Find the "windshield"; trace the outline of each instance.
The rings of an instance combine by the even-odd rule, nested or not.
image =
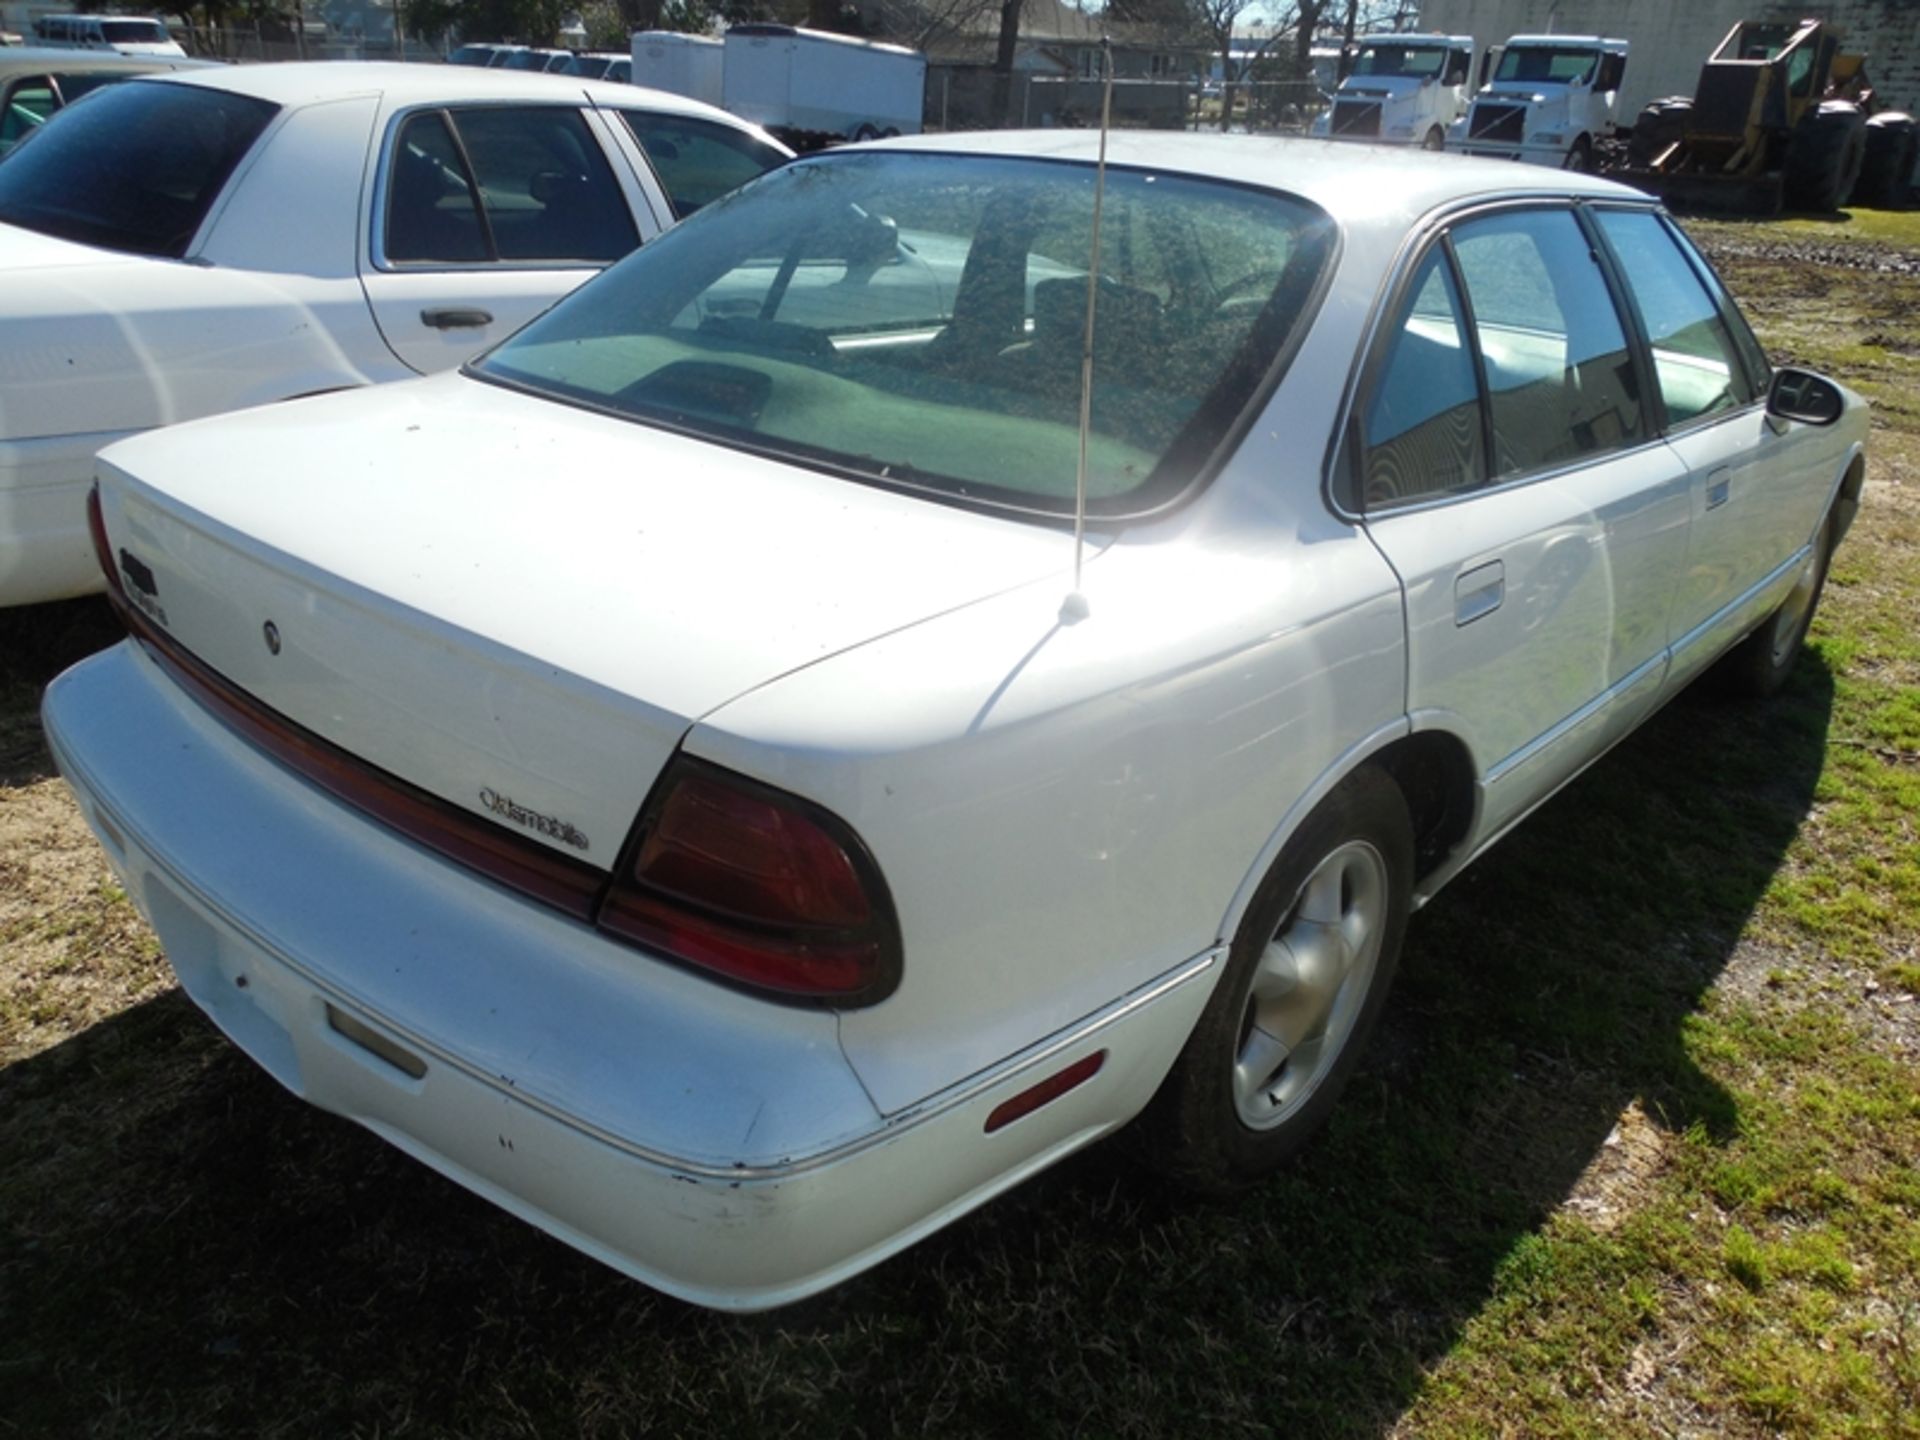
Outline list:
[[[1495,75],[1496,82],[1541,82],[1565,84],[1588,80],[1599,57],[1595,50],[1539,46],[1509,47],[1503,55]]]
[[[160,22],[148,20],[125,20],[103,19],[99,22],[103,38],[110,44],[160,44],[169,42],[171,37]]]
[[[0,222],[81,243],[144,255],[182,257],[230,174],[278,109],[268,102],[190,85],[137,80],[102,88],[58,112],[0,165]]]
[[[1428,78],[1438,76],[1444,68],[1448,51],[1441,46],[1369,45],[1357,57],[1351,74],[1361,76]]]
[[[472,373],[640,421],[902,487],[1069,513],[1074,497],[1094,170],[1087,165],[1003,158],[900,153],[821,157],[776,171],[710,206],[573,295],[479,363]],[[1110,169],[1104,215],[1088,468],[1091,513],[1134,514],[1181,492],[1213,455],[1297,328],[1332,250],[1334,227],[1323,213],[1299,200],[1213,181]]]

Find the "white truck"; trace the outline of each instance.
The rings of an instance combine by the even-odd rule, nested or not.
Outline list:
[[[1614,136],[1618,98],[1630,46],[1626,40],[1574,35],[1518,35],[1506,42],[1489,82],[1476,95],[1467,116],[1449,131],[1448,147],[1476,155],[1519,160],[1579,171],[1592,170],[1598,143]]]
[[[723,106],[724,43],[718,37],[654,30],[634,32],[631,37],[631,79],[634,84],[673,93],[717,106]]]
[[[1431,34],[1375,34],[1361,37],[1353,67],[1334,94],[1332,106],[1313,121],[1310,133],[1323,138],[1380,143],[1418,145],[1429,150],[1442,150],[1450,125],[1467,110],[1476,46],[1472,36]]]
[[[927,59],[920,51],[771,22],[734,25],[724,35],[724,108],[786,138],[798,148],[836,139],[862,140],[891,135],[919,133],[922,127]]]

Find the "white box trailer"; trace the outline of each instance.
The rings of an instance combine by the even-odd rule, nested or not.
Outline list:
[[[634,32],[631,37],[632,83],[677,94],[718,106],[723,104],[724,43],[717,37],[654,30]]]
[[[724,109],[769,129],[796,135],[860,139],[921,132],[927,60],[921,51],[785,25],[756,23],[734,26],[725,33]]]

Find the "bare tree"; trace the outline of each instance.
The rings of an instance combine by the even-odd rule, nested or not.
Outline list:
[[[892,41],[923,51],[943,39],[977,33],[978,22],[988,15],[999,16],[1002,0],[884,0],[864,7],[870,16],[878,22],[877,32]]]
[[[999,25],[994,66],[994,111],[1003,125],[1011,123],[1012,73],[1018,42],[1020,24],[1024,9],[1024,0],[1001,0]]]
[[[1295,41],[1303,58],[1310,47],[1313,27],[1328,0],[1298,0],[1283,11],[1262,41],[1244,59],[1236,63],[1234,51],[1235,32],[1242,16],[1253,7],[1254,0],[1194,0],[1195,20],[1222,62],[1222,105],[1220,127],[1223,131],[1230,127],[1238,85],[1285,35],[1305,36]],[[1303,12],[1311,12],[1303,26]]]

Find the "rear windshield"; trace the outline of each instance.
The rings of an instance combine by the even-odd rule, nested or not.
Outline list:
[[[155,21],[102,19],[99,23],[102,36],[109,44],[156,44],[167,43],[171,38],[164,26]]]
[[[136,254],[182,258],[230,174],[278,109],[266,102],[191,85],[134,81],[98,90],[59,112],[0,164],[0,222],[73,241]]]
[[[1091,165],[993,157],[868,153],[814,158],[772,173],[704,210],[582,289],[479,363],[472,373],[640,421],[910,489],[1046,511],[1071,511],[1075,485],[1094,178]],[[1088,465],[1091,514],[1137,514],[1177,495],[1206,467],[1299,327],[1333,249],[1333,223],[1300,199],[1191,177],[1110,169],[1103,217]]]

